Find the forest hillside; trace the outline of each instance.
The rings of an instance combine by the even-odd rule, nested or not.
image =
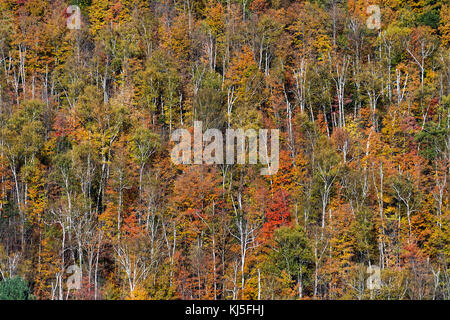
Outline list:
[[[0,299],[11,298],[12,291],[22,293],[15,298],[50,299],[450,299],[449,161],[450,149],[450,4],[443,0],[147,0],[0,0]],[[176,164],[171,159],[173,131],[182,128],[193,133],[195,121],[201,121],[204,129],[279,129],[279,169],[274,175],[261,175],[261,164]]]

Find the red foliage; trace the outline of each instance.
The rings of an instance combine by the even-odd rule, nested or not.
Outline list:
[[[265,222],[262,229],[262,235],[263,239],[271,239],[275,230],[280,227],[284,225],[289,225],[290,212],[289,199],[289,193],[283,189],[279,189],[274,192],[272,197],[272,201],[270,202],[267,210],[265,214]]]

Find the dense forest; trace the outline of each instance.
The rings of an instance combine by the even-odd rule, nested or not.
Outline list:
[[[450,299],[450,217],[448,192],[450,143],[450,4],[437,0],[59,0],[0,0],[0,299],[22,288],[22,298],[49,299]],[[280,129],[279,169],[275,175],[260,175],[260,165],[241,164],[205,165],[173,164],[171,133],[180,127],[192,131],[195,121],[202,121],[203,128]],[[378,5],[381,11],[381,28],[370,28],[368,5]],[[81,28],[68,28],[69,5],[80,7]],[[79,269],[81,286],[74,289],[70,277]],[[368,278],[379,270],[379,286],[371,287]]]

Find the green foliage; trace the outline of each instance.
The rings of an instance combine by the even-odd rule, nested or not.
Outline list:
[[[415,140],[420,143],[420,154],[429,160],[433,160],[437,158],[442,156],[445,151],[446,145],[446,141],[450,133],[449,129],[442,125],[432,122],[427,122],[424,127],[424,129],[418,132],[415,137]]]
[[[418,16],[417,21],[418,25],[424,25],[432,27],[433,29],[437,29],[439,27],[440,19],[440,11],[436,10],[429,10]]]
[[[274,274],[279,275],[283,270],[295,281],[303,281],[303,286],[311,284],[310,283],[312,271],[313,257],[311,249],[309,245],[308,240],[303,229],[299,224],[294,227],[281,227],[275,231],[274,242],[269,253],[268,260],[268,269]]]
[[[132,138],[131,150],[137,161],[140,166],[145,165],[151,155],[153,155],[160,146],[160,139],[159,135],[146,128],[138,127],[135,132]]]
[[[3,279],[0,283],[0,300],[32,300],[35,298],[31,294],[27,282],[19,277],[17,276],[13,278]]]

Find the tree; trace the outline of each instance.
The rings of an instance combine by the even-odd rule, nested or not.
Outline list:
[[[3,279],[0,283],[0,300],[30,300],[34,299],[30,292],[27,282],[19,277],[17,276],[13,278]]]
[[[299,224],[294,227],[281,227],[275,231],[274,240],[270,246],[270,250],[268,254],[267,267],[268,271],[275,275],[285,272],[291,279],[295,285],[298,291],[298,298],[302,298],[306,289],[311,283],[313,260],[313,256],[305,233],[303,229]]]

